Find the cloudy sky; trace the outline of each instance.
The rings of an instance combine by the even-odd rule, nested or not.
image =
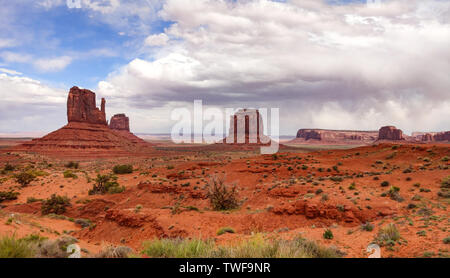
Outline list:
[[[132,131],[143,133],[169,133],[174,122],[169,118],[174,107],[190,107],[195,99],[201,99],[205,105],[213,107],[280,107],[280,134],[295,134],[299,128],[322,128],[375,130],[384,125],[395,125],[406,132],[450,130],[450,0],[388,0],[373,4],[362,1],[344,1],[296,0],[280,1],[258,0],[82,0],[68,4],[66,0],[0,0],[0,133],[40,131],[49,132],[62,126],[67,122],[65,106],[68,89],[75,85],[95,91],[98,98],[107,98],[107,118],[122,111],[131,117]]]

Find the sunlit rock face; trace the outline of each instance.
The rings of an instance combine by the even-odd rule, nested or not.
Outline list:
[[[96,97],[95,93],[89,90],[85,89],[81,89],[75,86],[70,89],[67,101],[67,115],[69,123],[74,122],[79,122],[86,123],[107,125],[106,119],[105,108],[106,101],[102,97],[101,104],[101,109],[96,108]]]

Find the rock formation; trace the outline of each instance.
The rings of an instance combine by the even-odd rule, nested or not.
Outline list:
[[[433,140],[439,142],[446,142],[444,141],[450,142],[450,131],[445,131],[447,132],[442,132],[438,133],[433,136]]]
[[[297,133],[296,139],[292,140],[291,143],[295,143],[324,144],[368,144],[373,142],[377,139],[378,135],[378,131],[367,131],[345,130],[338,130],[316,129],[300,129]]]
[[[267,136],[263,135],[263,123],[261,115],[257,109],[241,109],[232,116],[230,118],[230,124],[229,135],[223,141],[228,144],[269,144],[271,139]]]
[[[67,157],[97,157],[120,156],[142,153],[148,154],[153,151],[151,145],[129,132],[129,119],[123,113],[112,117],[112,129],[107,126],[105,108],[106,101],[102,98],[101,109],[96,108],[96,97],[94,92],[74,87],[70,89],[67,102],[67,110],[68,124],[65,126],[41,138],[32,140],[14,148],[14,150],[21,151],[41,153],[43,154]]]
[[[115,114],[111,119],[109,124],[109,128],[115,130],[119,130],[130,131],[129,124],[129,118],[124,114]]]
[[[75,86],[70,89],[67,102],[67,115],[69,123],[74,122],[82,122],[94,124],[98,124],[107,125],[106,121],[105,106],[106,102],[104,98],[102,98],[101,103],[101,111],[96,106],[96,97],[95,93],[89,90],[85,89],[80,89]]]
[[[394,126],[385,126],[380,128],[378,136],[378,140],[405,140],[402,130],[398,129]]]

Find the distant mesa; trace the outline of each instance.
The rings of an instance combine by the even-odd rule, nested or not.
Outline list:
[[[230,125],[228,138],[223,139],[223,143],[230,144],[259,145],[270,145],[271,141],[269,137],[264,135],[263,122],[262,117],[257,109],[241,109],[234,114],[234,115],[230,117]]]
[[[111,119],[109,123],[109,128],[115,130],[119,130],[130,131],[129,124],[129,118],[124,114],[115,114]]]
[[[377,139],[378,135],[378,131],[368,131],[346,130],[339,130],[317,129],[300,129],[297,133],[296,139],[293,140],[292,143],[325,144],[354,144],[358,145],[363,144],[367,144],[371,143]]]
[[[100,109],[96,107],[96,97],[95,93],[89,90],[72,87],[69,92],[67,102],[67,114],[68,124],[65,126],[41,138],[32,140],[14,148],[14,150],[40,153],[51,155],[75,157],[90,157],[127,155],[131,153],[148,153],[153,151],[151,145],[133,134],[129,130],[129,118],[122,114],[113,115],[109,127],[106,120],[106,101],[102,98]]]
[[[398,129],[394,126],[385,126],[380,128],[378,136],[378,140],[391,140],[396,141],[401,140],[405,140],[402,130]]]

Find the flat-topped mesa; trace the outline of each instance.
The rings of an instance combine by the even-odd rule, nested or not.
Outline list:
[[[115,114],[111,119],[109,124],[109,128],[115,130],[124,130],[129,132],[130,131],[129,124],[129,118],[124,114]]]
[[[316,129],[300,129],[297,133],[297,138],[303,139],[307,141],[309,140],[330,141],[372,141],[376,140],[378,133],[377,131],[368,131],[346,130],[338,130]]]
[[[405,140],[402,130],[398,129],[394,126],[383,126],[385,127],[381,127],[379,130],[378,140]]]
[[[96,106],[96,97],[95,93],[89,90],[85,89],[81,89],[75,86],[71,88],[68,96],[67,105],[67,115],[69,123],[74,122],[80,122],[85,123],[107,125],[106,119],[105,106],[106,102],[104,98],[102,98],[101,103],[101,109],[99,110]]]

